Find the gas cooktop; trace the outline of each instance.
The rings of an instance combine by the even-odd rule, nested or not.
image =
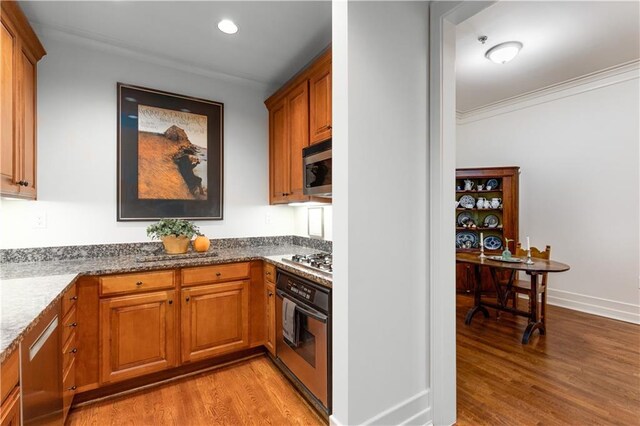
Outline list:
[[[332,274],[332,255],[324,253],[315,253],[317,254],[303,255],[296,254],[282,259],[285,263],[287,263],[302,267],[331,276]]]

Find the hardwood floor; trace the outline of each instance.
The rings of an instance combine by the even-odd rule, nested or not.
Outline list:
[[[470,326],[464,326],[464,316],[473,303],[472,297],[457,295],[457,387],[458,425],[602,425],[607,424],[640,425],[640,326],[548,305],[547,335],[540,337],[536,332],[527,346],[520,342],[527,320],[504,312],[498,321],[494,310],[490,310],[490,317],[486,319],[477,314]]]
[[[98,402],[71,410],[67,425],[152,425],[156,426],[173,425],[326,425],[325,421],[318,416],[307,404],[288,381],[264,355],[212,371],[185,378],[149,389]]]

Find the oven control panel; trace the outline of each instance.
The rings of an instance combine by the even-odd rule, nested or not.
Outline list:
[[[298,282],[288,279],[287,282],[287,291],[305,300],[314,301],[315,292],[316,290],[310,287]]]

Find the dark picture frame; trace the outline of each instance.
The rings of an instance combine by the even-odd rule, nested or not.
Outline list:
[[[163,218],[177,218],[197,220],[223,220],[223,165],[224,107],[223,103],[121,83],[117,83],[118,112],[118,140],[117,221],[151,221]]]

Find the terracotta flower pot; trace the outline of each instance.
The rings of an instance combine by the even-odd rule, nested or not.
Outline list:
[[[161,238],[166,252],[169,254],[183,254],[187,252],[189,246],[190,240],[187,236],[181,235],[181,236],[170,235]]]

